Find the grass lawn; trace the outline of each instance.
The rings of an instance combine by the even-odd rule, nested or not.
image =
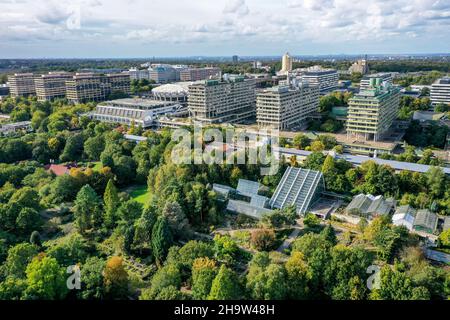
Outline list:
[[[140,185],[142,186],[137,186],[130,188],[129,193],[132,199],[144,205],[144,206],[148,204],[150,197],[150,192],[148,191],[148,187],[145,185]]]
[[[95,162],[91,163],[95,165],[92,168],[93,171],[98,171],[96,172],[100,171],[100,170],[103,166],[101,162],[100,161],[99,162]]]

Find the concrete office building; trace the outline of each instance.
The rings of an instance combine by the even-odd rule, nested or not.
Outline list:
[[[291,87],[287,85],[269,88],[261,91],[257,93],[257,100],[256,104],[257,112],[257,122],[260,127],[268,127],[281,130],[287,130],[295,126],[301,125],[306,121],[307,117],[318,110],[319,98],[319,88],[316,86],[311,86],[307,84],[303,84],[296,87]]]
[[[69,73],[65,72],[49,72],[51,73],[36,76],[34,80],[38,101],[50,101],[57,98],[66,98],[66,81],[70,79],[73,75]]]
[[[180,81],[196,81],[209,79],[212,77],[216,78],[220,78],[221,76],[221,69],[216,67],[206,67],[204,68],[191,68],[185,69],[180,71]]]
[[[385,82],[389,84],[392,84],[393,82],[393,77],[391,73],[375,73],[377,74],[372,74],[364,76],[361,80],[360,83],[360,90],[362,89],[366,89],[370,86],[371,80],[372,79],[381,79],[381,82]]]
[[[187,66],[183,65],[176,65],[160,64],[156,64],[151,66],[149,70],[150,74],[150,79],[158,83],[168,83],[178,81],[180,81],[180,73],[184,70],[188,68]]]
[[[105,75],[89,73],[81,74],[77,73],[70,79],[66,81],[66,93],[67,99],[73,103],[82,103],[92,101],[102,101],[108,98],[109,94],[121,92],[119,93],[129,94],[131,93],[130,84],[130,75],[122,73],[118,74],[109,74]]]
[[[378,141],[389,129],[397,116],[399,107],[400,90],[387,83],[382,83],[382,79],[378,78],[372,78],[368,89],[363,89],[357,94],[349,100],[349,104],[347,120],[347,135],[352,135],[361,137],[365,140],[371,140]]]
[[[130,78],[130,80],[150,80],[150,71],[147,69],[143,69],[131,68],[127,73],[129,74]]]
[[[281,72],[283,73],[287,73],[292,71],[293,59],[289,54],[290,53],[286,53],[282,58],[282,67]]]
[[[178,116],[182,112],[186,113],[186,107],[169,102],[157,101],[149,99],[142,99],[126,98],[103,102],[97,105],[96,109],[88,114],[89,117],[98,121],[128,125],[142,126],[144,128],[155,126],[159,117],[161,116],[174,115]]]
[[[194,119],[208,124],[229,122],[232,123],[240,122],[255,117],[256,113],[255,79],[246,79],[242,76],[225,75],[222,81],[218,80],[207,80],[195,83],[189,87],[188,106],[191,117]]]
[[[430,98],[433,105],[444,104],[450,105],[450,77],[445,77],[438,80],[432,85],[431,89]]]
[[[10,93],[12,97],[24,97],[37,94],[36,92],[33,73],[16,73],[8,76],[8,80],[10,87]]]
[[[319,66],[312,66],[314,67],[307,68],[301,71],[301,82],[308,82],[312,86],[318,86],[320,91],[320,95],[325,95],[337,89],[338,85],[339,76],[337,70],[331,69],[325,69]]]

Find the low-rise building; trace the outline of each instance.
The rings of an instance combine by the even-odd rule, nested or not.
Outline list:
[[[131,68],[130,70],[125,73],[128,73],[130,77],[130,80],[150,80],[150,71],[147,69],[143,69]]]
[[[412,231],[414,227],[414,223],[415,217],[416,212],[415,209],[408,205],[404,205],[397,208],[393,216],[392,217],[392,221],[394,225],[398,226],[402,226],[406,227],[409,231]]]
[[[438,222],[438,216],[434,213],[427,209],[420,209],[422,210],[417,210],[415,217],[413,228],[415,231],[424,232],[429,234],[433,234],[436,231]]]
[[[382,195],[377,196],[360,194],[355,196],[350,203],[346,208],[347,214],[360,216],[364,217],[368,219],[372,219],[379,216],[382,216],[391,214],[395,206],[395,200],[392,198],[385,199]]]
[[[22,131],[24,132],[28,132],[32,131],[32,128],[31,121],[24,121],[20,122],[12,123],[0,125],[0,134],[4,135],[8,135],[14,133]]]
[[[141,99],[127,98],[104,102],[97,105],[96,109],[87,115],[92,118],[99,121],[129,125],[142,126],[142,128],[148,128],[157,125],[157,119],[162,116],[177,114],[185,111],[186,108],[180,105],[169,102],[157,101],[149,99]]]

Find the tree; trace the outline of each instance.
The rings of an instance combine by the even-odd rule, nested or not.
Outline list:
[[[56,259],[41,255],[34,258],[30,264],[26,267],[26,279],[27,287],[25,291],[25,298],[35,300],[35,299],[44,300],[56,300],[63,299],[66,295],[68,290],[66,284],[66,275],[65,268],[61,267],[56,260]]]
[[[103,151],[105,147],[105,143],[104,139],[102,135],[98,135],[98,136],[91,137],[86,140],[84,144],[84,152],[88,158],[88,159],[93,160],[99,160],[100,156]]]
[[[432,167],[427,171],[426,175],[428,187],[432,196],[436,198],[438,198],[442,195],[445,190],[445,181],[446,177],[445,174],[441,168],[436,167]]]
[[[104,271],[104,280],[105,292],[108,298],[125,298],[128,294],[128,274],[123,265],[123,258],[116,256],[112,256],[107,262]]]
[[[104,206],[105,211],[103,220],[106,227],[112,227],[116,224],[117,216],[116,212],[119,205],[119,198],[117,190],[112,180],[113,179],[109,179],[103,196]]]
[[[450,247],[450,229],[448,229],[444,231],[439,235],[439,238],[441,245],[448,247]]]
[[[60,160],[63,162],[78,160],[81,156],[83,151],[83,147],[84,141],[82,134],[76,134],[69,136],[69,137],[66,142],[63,152],[60,157]]]
[[[153,253],[158,264],[161,264],[165,258],[169,249],[173,242],[173,240],[169,225],[165,217],[159,217],[154,226],[152,232],[152,245]]]
[[[251,237],[251,243],[254,248],[260,251],[269,251],[274,247],[276,238],[275,235],[274,231],[269,229],[260,229],[252,232]]]
[[[195,259],[192,265],[192,290],[193,298],[199,300],[206,300],[211,290],[212,283],[217,274],[217,267],[215,261],[206,257],[204,258],[199,258]]]
[[[31,244],[25,243],[21,243],[11,247],[8,251],[6,261],[4,265],[5,271],[8,276],[13,276],[19,278],[25,277],[25,271],[27,266],[38,253],[37,247]]]
[[[304,216],[303,223],[309,228],[314,228],[320,225],[320,219],[315,215],[311,213],[306,213],[305,218]]]
[[[328,224],[321,232],[321,236],[328,242],[333,245],[336,245],[337,243],[337,239],[335,231],[331,224]]]
[[[305,299],[308,297],[309,292],[308,283],[309,279],[308,266],[304,259],[304,256],[301,252],[293,251],[290,257],[285,265],[287,275],[288,293],[289,298],[294,300]]]
[[[241,295],[240,290],[238,286],[238,281],[236,276],[234,272],[229,269],[224,265],[221,266],[217,275],[214,279],[211,286],[211,290],[208,296],[208,300],[232,300],[239,299]]]
[[[228,235],[224,235],[216,234],[214,238],[214,247],[215,255],[218,260],[220,260],[228,262],[232,262],[239,249],[235,241]]]
[[[36,246],[39,247],[41,246],[41,237],[38,231],[33,231],[31,234],[30,238],[30,242],[31,244]]]
[[[388,264],[381,269],[380,278],[380,288],[373,291],[371,295],[371,299],[392,300],[411,300],[413,293],[413,289],[411,281],[405,274],[396,269],[392,269]]]
[[[310,145],[311,141],[305,134],[299,133],[300,134],[296,134],[293,139],[293,144],[296,148],[300,149],[304,149],[308,146]]]
[[[121,220],[127,224],[131,224],[142,215],[142,204],[139,203],[133,200],[129,200],[127,201],[122,203],[118,209],[117,211],[117,215]]]
[[[89,257],[82,266],[81,281],[82,286],[81,290],[78,294],[79,298],[87,300],[98,300],[103,298],[105,293],[103,271],[105,270],[106,262],[98,257]]]
[[[311,143],[311,151],[316,152],[321,152],[325,150],[325,146],[321,141],[317,140]]]
[[[189,223],[183,210],[179,203],[176,201],[168,201],[165,205],[163,210],[163,214],[166,218],[173,235],[174,235],[178,238],[183,238],[188,230],[189,226]]]
[[[214,254],[214,249],[210,243],[199,241],[192,240],[187,242],[184,246],[180,248],[179,253],[178,262],[185,270],[190,271],[195,260],[199,258],[213,258]]]
[[[75,200],[74,205],[74,212],[75,222],[80,232],[83,234],[89,229],[100,224],[101,209],[100,208],[101,205],[97,195],[93,189],[89,185],[85,185],[78,193]]]
[[[32,208],[26,207],[22,209],[21,210],[16,220],[16,222],[17,228],[22,232],[26,234],[27,234],[40,227],[41,223],[41,219],[38,211]]]

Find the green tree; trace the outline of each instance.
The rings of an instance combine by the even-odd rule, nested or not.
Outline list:
[[[4,265],[4,269],[7,275],[16,277],[21,278],[25,276],[25,271],[27,266],[38,253],[38,250],[36,246],[31,244],[25,243],[20,243],[8,249],[7,257],[6,261]]]
[[[128,294],[128,285],[129,283],[128,274],[123,265],[123,258],[116,256],[112,256],[107,262],[103,273],[104,279],[105,293],[107,297],[112,298],[117,298],[121,299],[125,298]]]
[[[238,281],[236,276],[234,272],[226,267],[226,266],[222,264],[217,275],[214,279],[211,286],[211,290],[208,297],[208,300],[232,300],[239,299],[241,295],[240,289],[238,285]]]
[[[106,227],[112,227],[116,224],[117,220],[117,208],[120,206],[118,193],[116,188],[112,180],[113,179],[109,179],[104,194],[103,198],[104,204],[104,211],[105,211],[103,220]]]
[[[287,261],[285,265],[287,277],[288,295],[290,299],[298,300],[301,299],[307,299],[309,292],[308,283],[310,276],[308,270],[308,266],[301,252],[293,251],[290,257]]]
[[[173,238],[167,220],[163,217],[159,217],[154,226],[152,232],[152,245],[153,253],[158,264],[161,264],[165,258],[169,249],[173,242]]]
[[[206,257],[204,258],[198,258],[194,260],[192,267],[192,290],[193,298],[199,300],[206,300],[211,290],[212,283],[217,274],[217,269],[215,261]]]
[[[87,300],[98,300],[104,298],[105,293],[103,271],[105,270],[106,262],[98,257],[89,257],[82,266],[81,281],[82,288],[78,295],[79,298]]]
[[[100,208],[101,206],[99,199],[96,193],[89,185],[85,185],[78,193],[75,200],[74,205],[74,212],[75,222],[80,232],[80,233],[84,234],[87,230],[99,225],[100,224],[101,210]]]

